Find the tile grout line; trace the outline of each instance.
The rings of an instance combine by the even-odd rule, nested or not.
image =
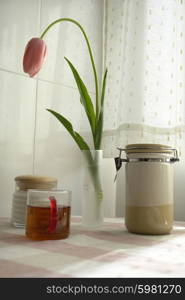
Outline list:
[[[36,82],[35,99],[35,109],[34,120],[34,124],[33,141],[33,153],[32,170],[32,174],[35,175],[35,167],[36,151],[36,137],[37,125],[37,121],[38,103],[38,83],[39,85],[38,77],[36,77]],[[42,4],[42,0],[39,0],[38,7],[38,30],[40,33],[41,25],[41,14]]]
[[[35,108],[34,121],[34,125],[33,140],[33,155],[32,170],[33,175],[35,175],[35,165],[36,149],[36,137],[37,121],[37,111],[38,111],[37,107],[38,91],[38,79],[36,82],[35,100]]]
[[[33,80],[38,80],[40,82],[49,83],[54,85],[58,85],[64,87],[78,91],[78,88],[77,88],[73,86],[62,83],[56,81],[46,80],[48,79],[35,78],[31,78]],[[13,71],[0,67],[0,73],[1,71],[4,72],[9,73],[19,76],[24,77],[28,79],[30,78],[26,75],[18,72]],[[93,95],[96,93],[91,91],[90,90],[90,94],[94,94]]]

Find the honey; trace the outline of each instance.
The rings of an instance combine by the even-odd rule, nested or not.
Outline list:
[[[69,206],[57,206],[57,209],[55,218],[52,218],[51,212],[51,208],[49,207],[43,207],[27,205],[27,215],[26,236],[29,238],[35,240],[47,240],[64,239],[68,237],[70,232],[70,221],[71,207]]]

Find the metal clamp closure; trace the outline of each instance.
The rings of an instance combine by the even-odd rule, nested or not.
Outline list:
[[[173,151],[174,153],[174,157],[175,161],[179,161],[177,149],[173,148],[166,148],[162,147],[161,146],[160,151],[154,151],[154,148],[149,146],[147,146],[147,149],[152,149],[152,152],[148,151],[148,153],[162,153],[167,154],[168,152],[166,151]],[[122,154],[122,150],[123,151],[127,152],[125,151],[137,149],[139,148],[137,146],[133,146],[128,149],[129,148],[117,148]],[[146,151],[141,152],[143,151],[140,150],[146,150],[146,147],[139,147],[140,152],[134,151],[135,154],[140,153],[146,153]]]
[[[118,171],[119,171],[122,166],[122,163],[125,162],[129,163],[136,162],[159,162],[174,163],[178,161],[179,161],[177,149],[169,148],[162,148],[159,150],[170,150],[174,152],[174,157],[170,158],[122,158],[121,156],[123,151],[128,151],[128,149],[122,148],[117,148],[119,151],[119,156],[115,158],[115,164],[117,173],[116,174],[114,182],[116,180]],[[158,152],[160,151],[153,151],[149,153],[167,153],[166,151],[162,152],[164,151]],[[133,146],[132,148],[129,148],[129,150],[138,149],[138,148]],[[139,152],[133,152],[136,153],[146,153],[141,151]],[[144,148],[139,148],[140,150],[145,149],[147,148],[145,147],[146,148],[142,147]],[[152,147],[148,147],[147,149],[153,149]]]
[[[121,167],[122,165],[122,162],[128,162],[128,159],[124,159],[121,157],[122,153],[122,151],[126,150],[125,149],[117,148],[119,151],[119,156],[115,158],[116,171],[117,170],[118,172]]]
[[[130,163],[135,162],[162,162],[171,163],[175,163],[175,162],[180,160],[176,158],[165,158],[167,159],[163,158],[131,158],[127,159],[127,162],[132,162]]]
[[[123,150],[124,152],[124,149],[118,148],[117,148],[119,151],[119,156],[115,158],[115,162],[116,170],[117,171],[115,176],[114,183],[116,180],[118,172],[122,166],[122,162],[128,162],[128,159],[125,159],[121,158],[122,152]]]

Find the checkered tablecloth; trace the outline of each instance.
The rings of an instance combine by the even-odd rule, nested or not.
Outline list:
[[[0,218],[0,277],[47,277],[51,278],[56,277],[185,277],[185,222],[175,222],[173,233],[169,235],[157,236],[136,235],[128,233],[125,228],[123,219],[107,219],[103,227],[97,231],[86,229],[80,225],[80,217],[72,217],[71,233],[68,239],[52,241],[32,241],[26,238],[24,233],[24,229],[17,229],[12,227],[7,218]]]

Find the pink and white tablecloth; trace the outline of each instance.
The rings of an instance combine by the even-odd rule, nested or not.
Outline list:
[[[79,217],[73,217],[70,237],[64,240],[48,241],[32,241],[27,239],[24,233],[24,229],[16,229],[11,226],[7,218],[0,218],[0,277],[47,277],[51,278],[56,277],[185,277],[185,222],[176,222],[172,234],[161,236],[148,236],[131,234],[126,231],[123,219],[107,219],[103,227],[97,231],[86,229],[81,226]]]

